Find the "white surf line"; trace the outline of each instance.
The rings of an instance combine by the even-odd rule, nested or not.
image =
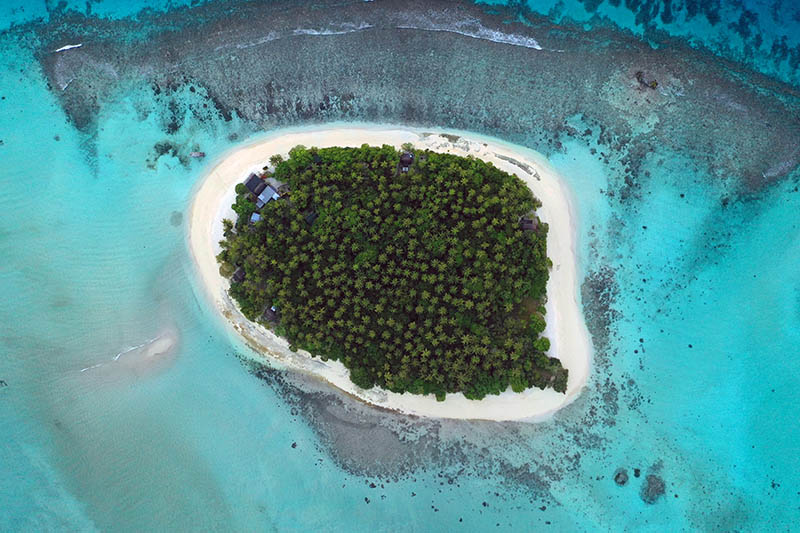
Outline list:
[[[555,50],[543,48],[535,38],[519,34],[505,33],[500,30],[494,30],[480,24],[476,30],[462,29],[458,26],[454,27],[441,27],[406,24],[392,26],[397,29],[451,33],[471,38],[502,44],[527,48],[542,51],[558,52],[562,53],[566,50]],[[214,48],[214,52],[234,46],[238,49],[245,49],[293,36],[333,36],[366,31],[377,27],[367,22],[362,22],[357,25],[353,23],[343,23],[338,26],[342,29],[327,29],[295,28],[289,33],[278,33],[271,31],[265,36],[257,40],[244,43],[230,43],[218,45]]]
[[[64,46],[55,50],[54,49],[54,53],[60,52],[72,49],[78,48],[84,45],[82,44],[84,43],[78,43],[80,44],[68,45]]]
[[[130,352],[146,346],[152,343],[162,337],[164,335],[159,335],[139,345],[134,346],[120,352],[113,357],[112,361],[117,361],[124,355]],[[100,363],[81,369],[80,372],[84,372],[104,365],[106,363]]]
[[[353,23],[343,23],[339,25],[340,29],[323,29],[319,30],[307,28],[297,28],[292,31],[292,35],[298,36],[301,35],[322,36],[339,35],[354,33],[373,28],[373,25],[365,22],[362,22],[357,25]]]
[[[543,50],[536,39],[521,35],[504,33],[498,30],[493,30],[482,25],[480,25],[477,31],[472,31],[455,27],[449,27],[418,26],[401,24],[394,27],[398,29],[406,29],[424,31],[452,33],[475,39],[488,41],[503,44],[522,47],[530,49]]]
[[[146,346],[150,344],[161,337],[161,334],[149,340],[144,342],[140,345],[134,346],[126,350],[120,352],[112,359],[115,361],[119,360],[120,357],[130,352],[135,350]]]
[[[325,36],[340,35],[368,30],[373,28],[372,24],[362,22],[358,25],[351,23],[345,23],[340,25],[340,29],[326,29],[298,28],[291,30],[291,33],[283,34],[271,31],[265,36],[257,40],[245,43],[225,44],[217,46],[214,50],[217,51],[235,46],[238,49],[245,49],[265,44],[277,40],[287,38],[293,36]]]

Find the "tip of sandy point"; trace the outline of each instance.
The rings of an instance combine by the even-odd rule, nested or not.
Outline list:
[[[170,356],[176,348],[179,341],[179,336],[177,330],[172,326],[161,331],[159,335],[154,338],[151,342],[144,346],[141,355],[141,359],[158,359]]]

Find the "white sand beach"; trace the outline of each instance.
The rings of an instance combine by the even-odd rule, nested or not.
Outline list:
[[[568,188],[543,156],[533,151],[469,133],[445,132],[392,126],[352,127],[338,124],[329,128],[280,130],[265,139],[225,154],[198,184],[190,210],[188,234],[190,250],[198,269],[200,284],[237,337],[275,366],[287,367],[313,375],[370,404],[418,416],[458,419],[540,421],[572,402],[584,388],[589,374],[592,356],[591,341],[579,303],[576,240],[577,215]],[[340,363],[312,358],[306,351],[291,352],[286,341],[244,317],[227,294],[228,281],[220,275],[215,257],[220,251],[218,243],[222,238],[222,218],[236,218],[230,206],[234,198],[234,186],[254,171],[260,171],[274,154],[286,155],[291,148],[299,144],[312,147],[376,145],[389,144],[398,147],[409,141],[416,148],[456,154],[462,156],[472,155],[516,175],[526,183],[543,204],[537,213],[549,226],[547,249],[553,264],[547,288],[548,297],[545,334],[551,341],[550,356],[559,358],[570,373],[566,394],[549,390],[529,389],[518,394],[510,391],[478,401],[466,399],[462,394],[448,394],[444,402],[438,402],[433,395],[424,396],[392,393],[377,388],[362,390],[350,381],[347,369]]]

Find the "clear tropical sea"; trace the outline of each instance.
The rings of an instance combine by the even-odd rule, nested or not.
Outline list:
[[[478,5],[454,2],[61,2],[1,1],[0,12],[0,531],[170,530],[387,531],[794,531],[800,521],[800,194],[800,7],[788,0],[726,2],[595,0]],[[334,122],[388,123],[476,131],[543,152],[568,181],[579,208],[580,296],[597,351],[590,385],[580,399],[549,422],[536,425],[440,422],[411,419],[371,410],[313,381],[248,362],[245,349],[228,336],[198,288],[186,244],[186,216],[194,185],[224,152],[277,128]],[[179,349],[164,363],[144,372],[125,356],[166,330],[177,332]],[[621,467],[630,477],[623,487],[613,479]],[[209,155],[201,161],[187,155],[198,148]]]

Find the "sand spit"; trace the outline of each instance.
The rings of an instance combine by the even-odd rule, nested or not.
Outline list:
[[[417,416],[459,419],[510,420],[537,421],[545,419],[574,400],[585,386],[591,365],[592,345],[579,302],[576,244],[577,214],[565,183],[541,155],[528,149],[469,133],[443,133],[413,128],[385,126],[353,127],[338,124],[329,128],[280,130],[266,138],[223,155],[197,186],[190,211],[188,243],[199,273],[199,281],[213,304],[236,334],[233,340],[241,340],[276,366],[283,366],[311,374],[370,404]],[[398,147],[407,141],[417,148],[456,154],[461,156],[472,155],[516,175],[526,183],[544,205],[537,211],[541,219],[549,224],[548,250],[553,266],[548,284],[547,323],[545,334],[551,341],[550,355],[558,358],[570,372],[566,394],[550,390],[530,389],[518,394],[509,391],[477,401],[467,399],[461,394],[448,394],[445,401],[438,403],[433,395],[424,396],[392,393],[376,388],[364,390],[350,382],[347,369],[340,362],[315,360],[306,351],[290,352],[287,342],[261,326],[250,322],[241,314],[227,293],[228,281],[219,274],[215,256],[220,250],[218,243],[222,238],[222,219],[235,217],[230,207],[233,200],[235,184],[244,180],[249,173],[261,169],[273,154],[287,154],[292,147],[301,144],[309,147],[350,146],[391,144]]]
[[[167,368],[173,361],[180,339],[179,331],[171,326],[164,326],[157,335],[136,345],[126,347],[108,359],[80,369],[80,373],[100,383],[112,383],[119,380],[132,379],[153,375]]]

